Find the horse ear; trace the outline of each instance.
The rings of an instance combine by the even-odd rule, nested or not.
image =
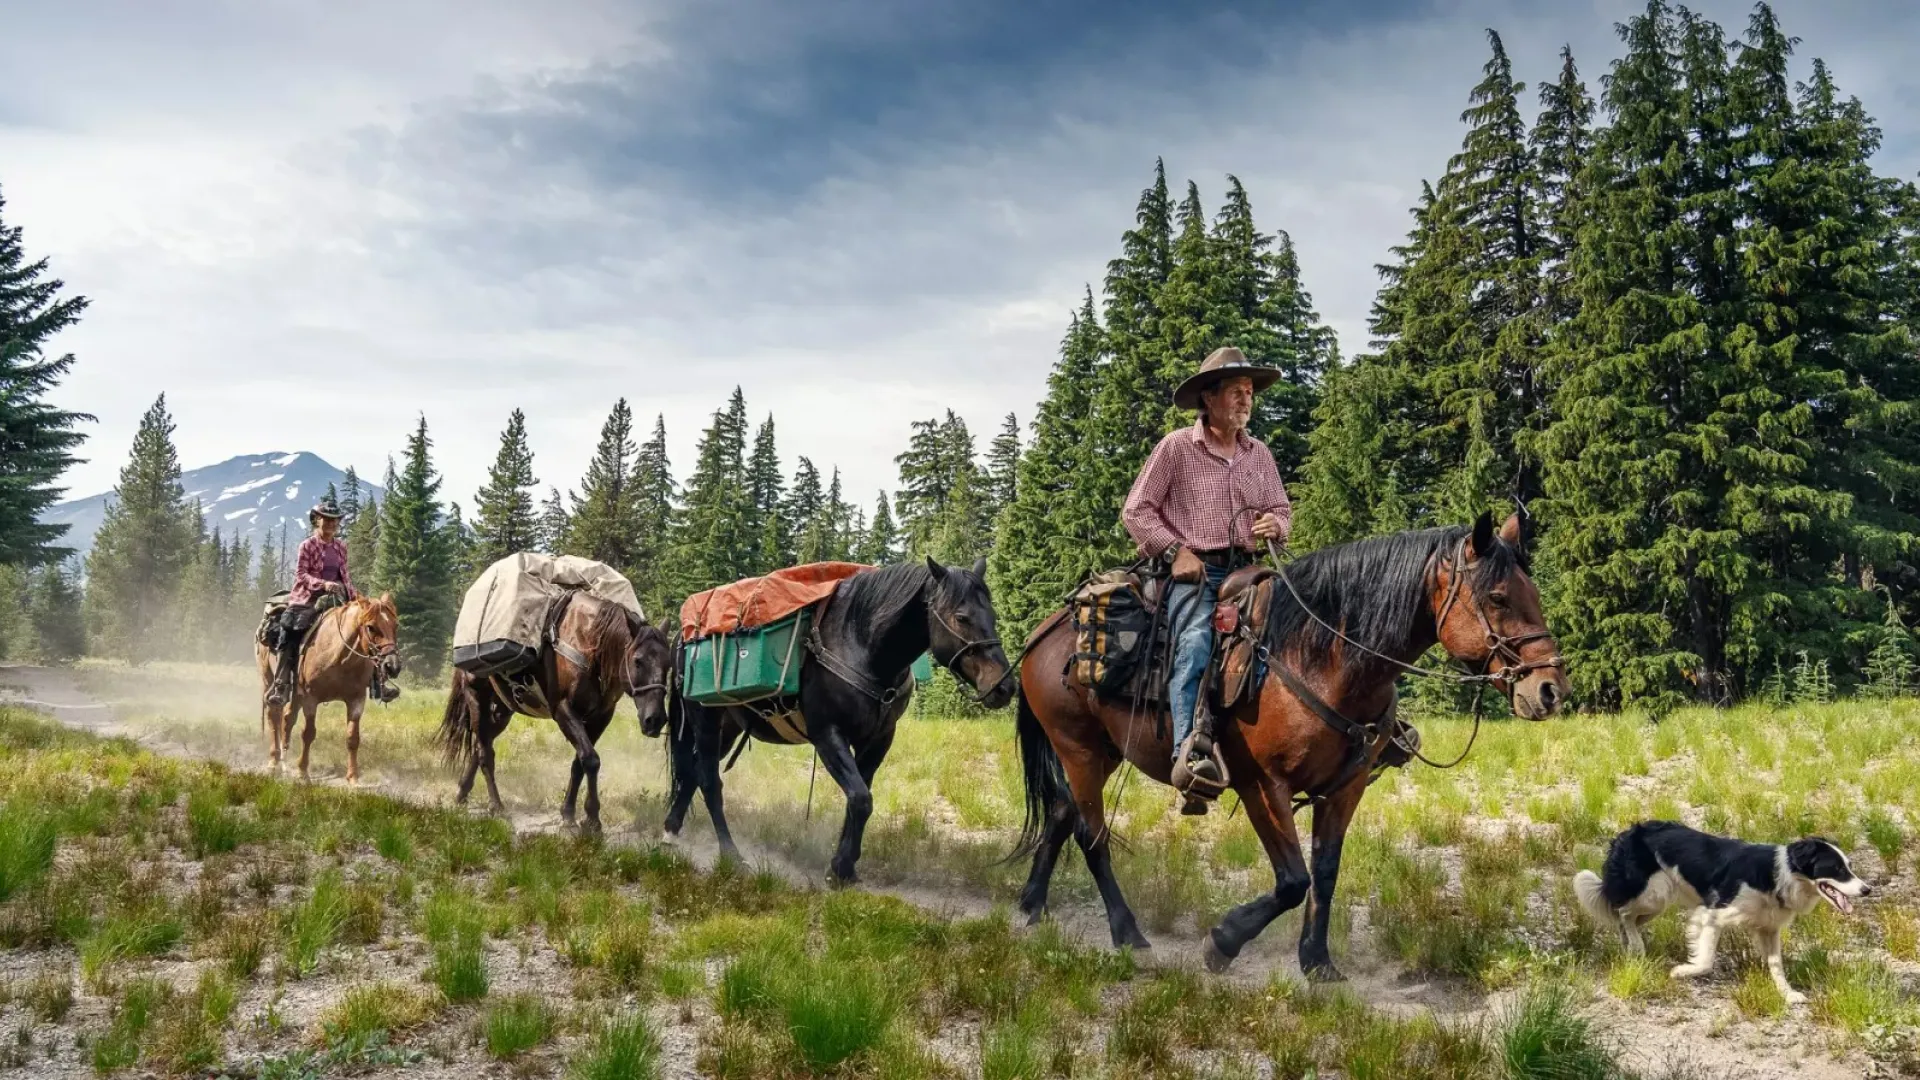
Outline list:
[[[1530,519],[1517,511],[1508,517],[1499,529],[1499,537],[1517,550],[1523,550],[1531,532]]]
[[[927,556],[925,560],[929,571],[935,581],[939,581],[944,579],[946,575],[946,568],[939,563],[931,556]]]
[[[973,575],[980,578],[984,581],[987,571],[987,561],[985,557],[981,556],[976,559],[971,569]]]
[[[1494,527],[1491,513],[1483,511],[1474,524],[1470,543],[1473,556],[1477,558],[1484,557],[1493,550],[1494,538]]]

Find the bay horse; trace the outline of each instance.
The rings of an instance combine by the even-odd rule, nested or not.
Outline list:
[[[1258,693],[1215,721],[1215,735],[1237,794],[1275,872],[1274,890],[1229,911],[1207,935],[1202,954],[1210,971],[1224,971],[1247,943],[1276,918],[1304,902],[1307,906],[1298,952],[1302,972],[1315,981],[1339,981],[1326,941],[1344,837],[1379,757],[1393,739],[1394,680],[1435,643],[1508,697],[1516,715],[1544,720],[1565,701],[1569,686],[1527,568],[1517,514],[1497,531],[1485,513],[1473,526],[1411,531],[1329,547],[1296,559],[1275,581],[1262,641],[1269,672]],[[1032,923],[1045,917],[1049,881],[1068,834],[1074,834],[1102,896],[1114,945],[1150,948],[1113,875],[1102,798],[1103,784],[1124,758],[1155,782],[1170,783],[1173,747],[1165,725],[1131,713],[1125,701],[1102,702],[1061,676],[1075,642],[1057,614],[1035,630],[1023,660],[1016,728],[1024,768],[1026,819],[1015,857],[1031,850],[1034,862],[1019,905]],[[1293,819],[1296,796],[1313,803],[1311,873]]]
[[[294,716],[305,715],[298,769],[302,780],[309,779],[310,748],[316,734],[316,711],[321,702],[343,702],[347,711],[347,782],[357,784],[361,721],[369,689],[378,668],[384,666],[390,676],[397,673],[397,611],[389,593],[374,599],[358,597],[321,612],[308,631],[300,651],[291,700],[284,705],[268,703],[266,694],[273,682],[274,653],[256,640],[256,658],[262,685],[262,724],[269,737],[269,769],[280,773],[283,751],[290,751]]]
[[[845,793],[846,807],[839,841],[829,869],[835,884],[852,884],[872,803],[871,784],[890,748],[913,687],[910,666],[924,652],[975,689],[979,702],[989,708],[1002,708],[1012,699],[1012,669],[999,642],[982,558],[970,569],[943,566],[930,558],[857,573],[838,584],[813,625],[802,667],[797,700],[709,707],[676,695],[670,746],[671,797],[663,832],[667,843],[677,840],[696,787],[703,795],[724,858],[740,858],[724,816],[720,763],[737,741],[749,738],[782,745],[797,741],[780,729],[797,730],[819,755],[820,764]],[[782,711],[797,708],[801,718],[797,723]]]
[[[622,695],[632,697],[642,725],[656,728],[664,722],[672,661],[672,649],[665,634],[623,606],[580,591],[563,598],[552,632],[542,643],[532,672],[554,721],[575,751],[561,813],[564,824],[575,825],[577,799],[584,780],[586,831],[601,833],[597,742],[609,725]],[[457,805],[466,805],[478,772],[484,774],[491,813],[504,809],[496,784],[494,741],[507,728],[517,708],[496,690],[493,681],[456,669],[436,741],[442,745],[444,761],[463,770],[456,797]]]

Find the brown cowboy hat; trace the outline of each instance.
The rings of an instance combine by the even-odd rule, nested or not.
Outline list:
[[[1201,392],[1215,383],[1229,378],[1240,377],[1250,378],[1256,391],[1267,389],[1284,375],[1280,370],[1251,363],[1237,347],[1226,346],[1216,350],[1207,357],[1197,372],[1182,382],[1175,390],[1173,400],[1177,407],[1188,409],[1199,409]]]
[[[316,523],[320,518],[325,518],[338,520],[344,517],[336,502],[330,498],[324,498],[309,511],[309,523]]]

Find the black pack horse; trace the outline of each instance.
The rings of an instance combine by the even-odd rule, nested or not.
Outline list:
[[[880,568],[851,576],[838,584],[809,633],[796,701],[769,701],[740,706],[703,706],[675,694],[670,737],[671,796],[664,831],[670,843],[678,837],[696,787],[703,795],[724,858],[739,858],[722,809],[721,761],[744,738],[791,745],[800,734],[815,748],[821,765],[846,795],[846,811],[838,846],[829,868],[835,882],[851,885],[872,803],[871,787],[876,772],[888,752],[912,691],[911,663],[924,652],[975,689],[978,701],[990,709],[1006,706],[1014,694],[1013,672],[996,635],[996,624],[981,559],[970,569],[942,566],[931,559]]]

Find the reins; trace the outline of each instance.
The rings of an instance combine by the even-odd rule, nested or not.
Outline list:
[[[808,649],[823,666],[843,682],[884,707],[892,704],[899,697],[897,687],[876,688],[877,684],[832,653],[820,638],[818,622],[810,626],[806,643]],[[971,650],[1002,646],[1001,638],[995,637],[968,640],[953,624],[930,599],[926,603],[927,610],[953,637],[964,642],[949,658],[939,660],[941,665],[961,681],[968,681],[957,665]],[[973,698],[975,704],[981,704],[1015,675],[1017,661],[1010,659],[1002,676],[986,689],[976,691]]]

